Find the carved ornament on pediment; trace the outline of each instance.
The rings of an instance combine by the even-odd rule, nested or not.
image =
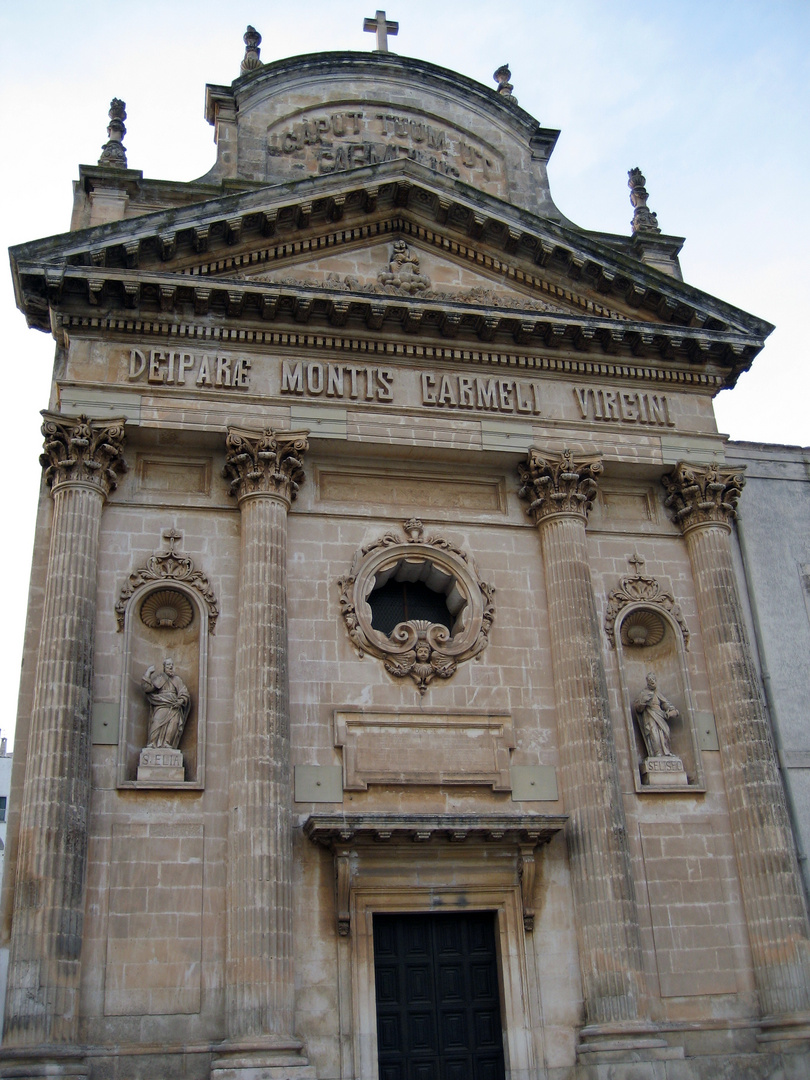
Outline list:
[[[565,449],[560,456],[547,456],[532,448],[528,453],[526,461],[518,465],[521,486],[518,492],[519,497],[529,502],[526,512],[536,525],[553,516],[563,514],[574,514],[586,520],[597,493],[596,481],[603,470],[601,460],[596,457],[575,458],[573,450]]]
[[[121,591],[115,608],[118,631],[124,630],[126,613],[133,597],[146,587],[161,583],[167,585],[166,596],[161,596],[161,592],[151,590],[143,606],[141,617],[146,625],[157,627],[182,628],[190,623],[184,590],[193,590],[198,596],[203,607],[207,611],[208,633],[214,633],[219,611],[217,598],[206,575],[196,568],[193,559],[176,551],[176,546],[183,534],[171,528],[162,534],[167,543],[167,550],[158,552],[149,558],[144,566],[131,573]],[[171,590],[172,584],[181,586],[181,590]],[[153,599],[157,603],[149,605]]]
[[[737,516],[736,508],[745,482],[744,467],[733,469],[722,469],[714,465],[703,466],[680,462],[672,473],[662,477],[662,483],[667,492],[665,504],[671,511],[674,521],[684,533],[697,526],[713,524],[723,525],[729,528]]]
[[[422,281],[429,284],[406,287],[393,281],[384,283],[381,278],[390,276],[381,271],[376,282],[362,281],[355,276],[330,273],[323,278],[297,278],[289,275],[257,274],[242,273],[233,276],[240,280],[273,284],[290,289],[322,289],[379,296],[384,295],[397,296],[410,295],[426,300],[441,303],[462,303],[476,306],[509,310],[545,312],[556,314],[571,314],[571,311],[544,301],[511,293],[503,293],[481,286],[454,291],[430,289],[430,278],[423,277]],[[610,318],[627,321],[625,316],[610,312]]]
[[[300,457],[308,448],[307,431],[249,430],[229,427],[226,442],[226,462],[222,476],[230,482],[229,493],[240,500],[251,495],[275,495],[291,503],[296,497],[305,474]]]
[[[361,658],[367,654],[382,660],[388,673],[396,678],[412,678],[422,695],[433,680],[451,678],[460,663],[478,656],[487,646],[494,615],[494,586],[482,581],[470,555],[444,536],[425,536],[422,521],[412,518],[403,523],[404,539],[397,533],[389,532],[359,549],[355,554],[349,575],[338,579],[341,614],[351,641]],[[431,591],[445,598],[452,627],[422,619],[404,619],[388,634],[374,628],[370,597],[389,582],[422,582]]]
[[[672,592],[664,589],[656,578],[643,574],[645,560],[635,553],[628,561],[634,567],[635,572],[622,578],[619,587],[610,591],[605,619],[605,632],[612,647],[616,649],[616,621],[629,608],[634,608],[621,621],[621,636],[623,645],[633,647],[653,646],[661,641],[664,635],[664,624],[658,611],[664,611],[679,626],[685,646],[688,650],[690,632]]]
[[[43,412],[42,432],[44,440],[40,463],[44,470],[45,481],[53,491],[65,483],[80,483],[94,487],[105,497],[116,488],[120,474],[127,470],[122,450],[125,438],[124,418],[110,421],[91,420],[85,415],[74,417]]]
[[[418,254],[410,248],[404,240],[398,239],[393,241],[389,255],[389,262],[388,269],[378,273],[377,278],[378,282],[384,289],[392,288],[398,293],[406,295],[420,295],[430,288],[431,282],[429,277],[420,273],[419,266],[420,262]]]

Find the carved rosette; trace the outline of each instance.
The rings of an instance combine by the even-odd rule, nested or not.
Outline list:
[[[144,566],[132,572],[122,588],[115,608],[118,631],[122,631],[125,624],[126,611],[133,595],[155,582],[178,583],[194,590],[199,596],[208,614],[208,632],[213,635],[219,612],[217,598],[206,575],[196,568],[191,558],[176,552],[175,545],[183,536],[173,529],[163,534],[168,543],[168,550],[157,553],[149,558]]]
[[[305,475],[300,457],[308,448],[307,431],[286,432],[269,429],[254,431],[229,427],[226,442],[226,462],[223,472],[224,478],[230,481],[229,493],[240,500],[253,495],[274,495],[289,505],[295,499]]]
[[[681,631],[685,647],[688,648],[690,632],[672,592],[664,590],[656,578],[639,573],[622,578],[619,587],[610,592],[605,619],[605,631],[612,647],[616,649],[616,622],[620,615],[629,607],[640,608],[640,616],[647,609],[661,608],[676,622]],[[636,563],[643,565],[643,560],[637,557]],[[655,643],[648,640],[648,644]]]
[[[521,486],[518,492],[519,497],[529,502],[527,513],[537,526],[548,517],[564,514],[575,515],[586,521],[597,492],[596,480],[604,469],[599,457],[574,458],[573,451],[565,449],[559,457],[546,456],[533,448],[528,453],[526,462],[518,465]]]
[[[450,541],[440,536],[424,536],[422,521],[410,519],[404,523],[405,540],[393,531],[357,550],[350,573],[338,580],[341,612],[350,638],[360,657],[370,654],[382,660],[388,673],[397,678],[411,677],[422,695],[435,679],[448,679],[456,672],[459,663],[476,657],[486,648],[494,616],[494,587],[481,580],[469,555]],[[454,629],[422,620],[410,620],[398,624],[389,636],[373,628],[371,610],[368,600],[380,575],[386,580],[406,564],[411,568],[422,563],[424,575],[437,583],[448,599],[448,608],[456,618]]]
[[[680,462],[672,473],[661,478],[667,493],[665,503],[672,513],[674,520],[684,532],[701,525],[715,524],[730,528],[737,515],[736,509],[745,481],[742,467],[735,470],[721,469],[714,465],[704,466]]]
[[[42,433],[44,437],[43,452],[40,457],[46,482],[53,492],[63,484],[74,483],[93,487],[105,497],[115,490],[120,474],[126,471],[126,464],[122,455],[125,436],[123,419],[108,421],[89,420],[85,414],[77,418],[43,412]]]

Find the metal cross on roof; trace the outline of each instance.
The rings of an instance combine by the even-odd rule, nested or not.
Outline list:
[[[385,11],[381,10],[377,10],[374,18],[365,18],[363,28],[364,32],[376,32],[376,51],[381,52],[388,52],[387,34],[394,36],[398,34],[399,24],[393,21],[387,21]]]

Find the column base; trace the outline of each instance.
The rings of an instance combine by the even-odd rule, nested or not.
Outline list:
[[[684,1047],[677,1045],[672,1046],[653,1024],[589,1025],[580,1031],[576,1050],[577,1064],[590,1065],[675,1060],[681,1060],[685,1058]]]
[[[794,1054],[810,1052],[810,1014],[804,1013],[786,1017],[766,1018],[761,1023],[761,1029],[757,1037],[757,1050],[762,1053]]]
[[[55,1080],[88,1080],[91,1071],[85,1060],[83,1052],[77,1049],[74,1053],[64,1048],[50,1052],[42,1046],[27,1048],[14,1048],[0,1047],[0,1080],[41,1080],[46,1077]]]
[[[225,1041],[217,1046],[210,1070],[210,1080],[317,1080],[315,1070],[309,1063],[304,1051],[303,1044],[297,1040],[270,1036],[263,1038]]]

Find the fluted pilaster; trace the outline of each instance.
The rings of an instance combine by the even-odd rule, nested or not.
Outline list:
[[[638,1019],[642,984],[638,923],[612,729],[601,652],[601,643],[587,553],[586,522],[602,466],[596,458],[576,459],[567,451],[559,458],[545,457],[532,449],[525,464],[520,466],[521,497],[529,501],[528,513],[538,527],[545,574],[562,773],[570,817],[567,832],[587,1024],[618,1024]]]
[[[4,1038],[6,1046],[25,1047],[76,1042],[78,1032],[80,968],[83,925],[90,775],[90,723],[99,531],[103,504],[122,470],[123,421],[99,422],[45,414],[42,462],[53,497],[53,516],[20,820]]]
[[[241,514],[241,553],[233,731],[231,742],[228,869],[228,933],[226,979],[226,1004],[229,1039],[234,1042],[270,1038],[269,1045],[293,1038],[294,977],[292,955],[292,849],[286,595],[287,514],[304,474],[299,456],[307,449],[306,432],[252,432],[229,429],[225,475],[231,482],[231,493],[238,498]]]
[[[684,535],[691,563],[725,779],[730,818],[757,984],[764,1014],[777,1017],[810,1009],[810,973],[808,969],[808,924],[788,813],[774,746],[736,584],[729,533],[745,478],[741,472],[681,463],[663,482],[668,493],[667,502]]]

